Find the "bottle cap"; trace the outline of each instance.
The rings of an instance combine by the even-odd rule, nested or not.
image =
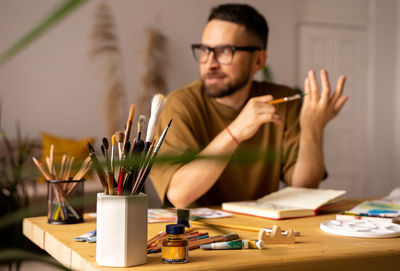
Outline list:
[[[181,224],[170,224],[166,226],[166,233],[169,234],[183,234],[185,231],[185,226]]]

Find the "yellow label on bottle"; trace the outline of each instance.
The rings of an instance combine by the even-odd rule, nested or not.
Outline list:
[[[187,251],[186,247],[162,247],[162,257],[163,261],[168,262],[185,262],[187,259]]]

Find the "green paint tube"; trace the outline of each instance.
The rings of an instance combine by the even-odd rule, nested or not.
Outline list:
[[[219,250],[238,249],[242,249],[243,245],[242,240],[235,240],[233,241],[219,242],[201,245],[199,246],[203,249],[212,250]]]

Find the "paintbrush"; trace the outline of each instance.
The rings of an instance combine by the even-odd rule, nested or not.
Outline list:
[[[51,180],[53,179],[51,175],[45,168],[41,162],[34,157],[32,157],[33,161],[38,168],[42,174],[47,180]]]
[[[122,153],[123,151],[122,146],[124,135],[122,131],[117,131],[115,134],[115,138],[118,148],[118,163],[116,163],[116,168],[114,171],[115,174],[116,172],[116,178],[118,181],[118,178],[121,166],[122,157]]]
[[[111,142],[112,143],[111,146],[110,162],[111,164],[111,170],[114,174],[115,170],[115,150],[116,136],[114,135],[112,135]]]
[[[68,154],[65,166],[64,175],[61,180],[63,181],[67,181],[69,180],[69,176],[72,165],[73,162],[75,158]],[[66,191],[68,188],[70,183],[64,182],[62,186],[63,187],[63,191]]]
[[[55,175],[54,175],[52,170],[53,168],[51,164],[51,160],[47,155],[46,159],[46,163],[48,168],[48,172],[52,177],[52,179],[56,179]]]
[[[277,104],[285,102],[287,102],[295,100],[301,99],[303,95],[299,93],[291,96],[289,96],[273,100],[268,102],[268,104]]]
[[[93,164],[97,174],[99,178],[105,194],[108,194],[108,190],[107,179],[106,175],[98,159],[94,149],[92,145],[88,142],[87,145],[89,149],[90,153],[91,160]]]
[[[69,156],[69,160],[66,167],[66,171],[65,171],[66,173],[64,177],[64,180],[69,180],[70,175],[69,177],[71,171],[72,165],[75,159],[75,157],[71,156]]]
[[[88,156],[83,162],[80,169],[74,176],[72,179],[73,180],[81,180],[90,168],[90,167],[92,163],[90,156]]]
[[[67,154],[64,154],[62,157],[60,168],[60,170],[59,174],[56,178],[59,180],[63,180],[65,164],[67,159]]]
[[[105,169],[106,174],[108,189],[110,195],[113,195],[114,193],[115,182],[113,173],[111,169],[111,165],[110,160],[108,155],[108,151],[109,145],[108,141],[106,137],[105,136],[102,140],[103,143],[101,147],[104,155],[105,156],[106,170]]]
[[[150,117],[148,123],[145,146],[144,152],[145,150],[146,154],[154,138],[156,126],[157,124],[158,118],[161,112],[164,107],[166,100],[165,96],[161,94],[155,94],[152,99],[151,108],[151,112]]]
[[[117,131],[115,134],[117,145],[118,143],[119,156],[119,160],[122,160],[122,153],[123,151],[122,146],[124,145],[122,145],[124,138],[124,132],[122,131]]]
[[[154,139],[152,143],[149,148],[149,149],[144,158],[140,166],[139,171],[137,174],[135,181],[135,184],[131,192],[131,194],[134,192],[135,188],[137,185],[136,183],[140,181],[140,179],[147,166],[151,160],[153,153],[156,141]],[[144,155],[144,152],[143,153]]]
[[[104,151],[103,153],[105,157],[106,165],[106,169],[107,167],[108,171],[111,171],[111,165],[110,160],[108,155],[108,151],[109,145],[108,141],[106,137],[105,136],[102,140],[102,147],[104,147]]]
[[[140,192],[147,177],[150,171],[156,157],[164,141],[169,128],[172,122],[171,118],[169,122],[167,125],[164,129],[155,147],[153,152],[147,165],[144,165],[144,169],[142,175],[139,175],[132,190],[132,194],[136,194]]]
[[[132,104],[129,111],[129,116],[126,124],[124,136],[123,145],[123,151],[125,150],[125,146],[127,141],[129,141],[130,131],[131,131],[132,121],[134,116],[135,110],[135,106],[136,105]]]
[[[60,206],[62,210],[60,213],[64,221],[66,217],[65,214],[66,212],[64,207],[62,203],[63,194],[61,190],[61,187],[57,185],[59,184],[54,183],[50,183],[53,188],[54,186],[56,199]],[[52,180],[51,175],[45,168],[42,163],[42,162],[33,157],[32,159],[35,164],[39,169],[44,177],[48,180]]]
[[[127,141],[123,152],[123,156],[121,161],[121,165],[119,174],[118,183],[118,187],[117,194],[119,195],[121,194],[123,190],[123,186],[125,178],[125,172],[126,162],[129,152],[131,145],[132,144],[128,141]]]
[[[49,172],[54,176],[56,176],[55,168],[54,163],[54,144],[51,144],[50,149],[50,156],[49,161],[50,159],[50,165]]]
[[[132,153],[129,160],[128,174],[125,180],[123,187],[123,191],[131,191],[134,181],[136,178],[138,174],[139,168],[141,164],[143,154],[144,144],[143,140],[138,140],[134,139],[134,144],[133,148]]]
[[[139,118],[137,129],[137,139],[138,141],[141,140],[141,135],[144,125],[145,120],[145,116],[144,115],[140,115]]]
[[[92,164],[91,158],[89,155],[84,161],[81,166],[80,170],[76,173],[72,179],[74,181],[81,180],[90,169]],[[74,182],[68,189],[66,193],[67,196],[69,196],[74,189],[79,183],[78,182]]]

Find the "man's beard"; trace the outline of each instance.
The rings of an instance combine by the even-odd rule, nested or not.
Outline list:
[[[205,81],[206,77],[223,77],[227,76],[223,73],[219,72],[210,72],[205,75],[201,79],[203,83],[206,94],[210,97],[216,98],[220,98],[229,96],[233,94],[244,87],[248,82],[250,77],[250,71],[249,71],[245,74],[243,74],[238,78],[232,81],[225,84],[221,88],[217,85],[207,85]]]

